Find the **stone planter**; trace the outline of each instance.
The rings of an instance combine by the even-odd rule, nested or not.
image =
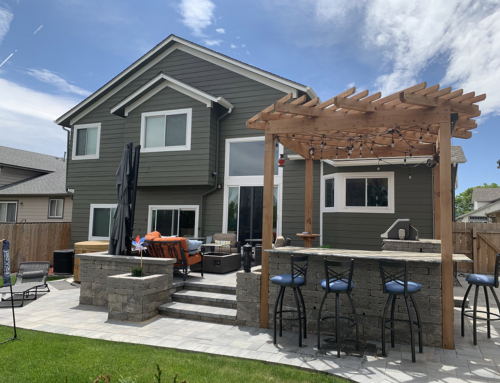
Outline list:
[[[133,277],[128,273],[107,277],[108,307],[108,319],[112,319],[136,322],[141,322],[150,319],[158,314],[158,307],[162,304],[168,302],[169,276],[159,274],[142,277]]]

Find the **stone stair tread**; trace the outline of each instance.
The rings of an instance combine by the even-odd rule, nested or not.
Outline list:
[[[236,319],[236,309],[222,308],[218,307],[201,305],[191,304],[179,302],[170,302],[160,306],[159,309],[160,312],[173,312],[196,315],[219,318],[230,319]]]
[[[226,290],[231,291],[231,292],[236,291],[236,286],[228,285],[220,285],[208,284],[197,282],[184,281],[184,285],[185,289],[189,289],[189,287],[206,288],[214,288],[222,290]]]
[[[236,303],[236,295],[219,293],[206,292],[202,291],[190,290],[181,290],[174,293],[172,297],[178,297],[196,299],[210,301],[219,302]]]

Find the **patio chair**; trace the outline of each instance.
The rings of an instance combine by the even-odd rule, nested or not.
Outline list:
[[[160,233],[156,232],[146,234],[147,251],[149,256],[161,258],[173,258],[178,261],[174,264],[174,270],[182,270],[183,274],[183,279],[185,282],[188,272],[188,266],[200,263],[201,265],[201,275],[203,278],[203,254],[200,249],[193,254],[189,253],[188,248],[187,239],[182,237],[173,237],[161,238]]]
[[[16,307],[23,307],[25,299],[30,300],[35,300],[40,289],[47,289],[44,291],[51,292],[46,282],[50,266],[50,262],[22,262],[19,266],[15,283],[13,286],[13,295],[22,295],[22,298],[17,299],[13,297],[5,299],[2,296],[2,301],[6,301],[12,299],[15,301],[21,301],[21,305]],[[6,293],[10,293],[10,289],[2,288],[0,291],[0,296]],[[32,293],[32,290],[36,291],[33,298],[29,298],[30,293]]]
[[[241,253],[241,244],[237,239],[237,235],[235,234],[219,233],[213,235],[213,239],[214,243],[217,243],[217,241],[228,241],[230,242],[229,246],[221,248],[221,253]]]

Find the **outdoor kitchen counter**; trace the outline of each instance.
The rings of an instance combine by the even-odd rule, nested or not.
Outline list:
[[[315,256],[357,259],[366,259],[377,260],[381,259],[392,260],[397,260],[415,262],[441,263],[441,254],[437,253],[412,252],[400,251],[376,251],[358,250],[336,249],[315,248],[293,247],[292,246],[266,250],[264,251],[271,253],[286,253],[292,255],[310,255]],[[453,262],[474,262],[469,258],[463,254],[453,254]]]
[[[360,339],[366,341],[381,341],[381,319],[387,296],[383,294],[379,265],[379,259],[408,261],[409,280],[421,284],[423,288],[415,296],[421,316],[423,332],[423,342],[424,346],[442,347],[442,304],[441,281],[441,254],[432,253],[397,251],[376,251],[291,247],[281,247],[276,249],[265,250],[269,253],[269,278],[282,274],[290,274],[290,255],[309,255],[309,260],[306,285],[300,288],[305,299],[308,332],[316,333],[318,312],[324,292],[320,285],[320,280],[325,279],[324,258],[340,260],[354,259],[353,288],[352,297],[357,311],[360,328]],[[269,328],[273,327],[273,310],[279,287],[269,282]],[[396,323],[396,327],[403,331],[396,331],[396,342],[405,344],[409,343],[408,324]],[[330,294],[323,309],[323,316],[335,315],[335,294]],[[398,298],[395,319],[408,319],[406,308],[402,300]],[[351,316],[351,307],[344,293],[340,297],[341,315]],[[295,303],[291,289],[287,289],[283,304],[289,308],[295,308]],[[322,334],[331,334],[335,324],[331,321],[322,325]],[[453,255],[454,261],[472,262],[464,255],[457,254]],[[296,321],[285,321],[286,328],[295,330]],[[314,344],[315,336],[306,339],[309,345]],[[341,328],[346,331],[347,326],[342,323]],[[348,337],[353,338],[352,331]]]

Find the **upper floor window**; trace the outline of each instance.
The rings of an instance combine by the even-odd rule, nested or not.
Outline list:
[[[393,172],[376,172],[372,173],[337,173],[323,176],[321,193],[322,195],[322,211],[327,212],[332,212],[336,211],[341,212],[378,213],[394,213],[394,176]]]
[[[13,201],[0,201],[0,222],[3,223],[11,223],[16,222],[17,214],[17,202]]]
[[[117,204],[92,204],[90,212],[89,233],[89,240],[109,240],[110,235],[113,225],[114,221],[114,217],[116,210]]]
[[[144,113],[142,114],[141,127],[141,143],[142,151],[147,152],[190,150],[191,142],[192,109],[181,109],[174,110]]]
[[[48,217],[51,218],[63,218],[64,199],[49,199],[49,212]]]
[[[100,139],[101,123],[95,123],[97,124],[74,125],[73,144],[73,153],[72,160],[89,159],[99,159],[99,153]]]

